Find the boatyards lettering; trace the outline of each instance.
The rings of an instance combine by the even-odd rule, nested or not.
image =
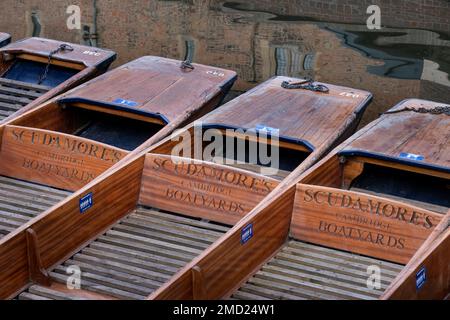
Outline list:
[[[168,172],[173,172],[178,175],[187,176],[200,179],[212,180],[229,185],[251,190],[251,191],[260,193],[267,194],[275,188],[275,184],[271,181],[260,178],[253,177],[237,171],[228,170],[224,168],[219,168],[212,166],[205,166],[200,164],[190,163],[173,163],[171,159],[153,158],[153,170],[164,170]]]
[[[180,190],[169,188],[167,188],[166,193],[166,199],[173,201],[185,202],[193,206],[206,208],[228,213],[243,214],[247,212],[247,210],[243,204],[236,202],[231,200],[219,199],[210,195]]]
[[[72,179],[85,183],[92,181],[96,177],[96,173],[91,172],[81,169],[71,168],[54,164],[48,163],[34,159],[23,158],[22,168],[32,170],[34,170],[47,175],[53,174],[63,178]]]
[[[73,153],[96,158],[103,161],[109,162],[113,164],[118,162],[124,155],[122,152],[109,148],[94,144],[81,140],[61,135],[29,130],[21,130],[13,129],[12,132],[13,138],[18,142],[24,144],[38,145],[53,148],[61,151],[65,151]]]
[[[407,223],[427,229],[432,229],[436,224],[433,217],[423,212],[420,212],[403,207],[394,205],[390,203],[386,203],[378,200],[356,198],[346,194],[342,194],[334,192],[328,192],[306,189],[304,193],[303,201],[308,202],[312,202],[319,205],[325,205],[331,207],[337,207],[350,209],[358,212],[367,213],[376,217],[382,217]]]
[[[355,240],[357,241],[368,242],[385,247],[391,248],[395,248],[400,250],[404,249],[405,245],[406,239],[398,237],[392,235],[388,235],[378,232],[374,232],[355,227],[348,226],[344,225],[340,225],[336,223],[329,223],[325,221],[320,221],[319,224],[318,231],[325,233],[332,234],[339,237]]]

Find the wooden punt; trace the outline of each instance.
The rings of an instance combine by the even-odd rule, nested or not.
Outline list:
[[[107,73],[12,120],[0,125],[0,238],[24,224],[88,183],[100,174],[140,147],[144,148],[163,138],[174,129],[212,109],[217,105],[230,88],[235,79],[235,72],[194,64],[194,70],[186,71],[180,67],[180,61],[156,57],[143,57]],[[218,77],[207,72],[212,70],[223,75]]]
[[[380,299],[425,298],[444,299],[448,294],[449,281],[448,228],[450,213],[448,204],[449,160],[448,130],[450,119],[447,113],[449,106],[423,100],[409,100],[401,103],[353,136],[305,173],[298,175],[294,173],[224,236],[148,298],[153,299]],[[374,172],[381,179],[388,179],[385,190],[366,190],[360,187],[353,189],[374,166],[378,166]],[[421,183],[405,188],[403,183],[410,173]],[[428,181],[425,188],[440,197],[422,197],[422,185]],[[414,282],[428,277],[429,281],[422,288]],[[372,177],[370,184],[359,185],[378,186]],[[384,167],[389,170],[390,175],[382,175]],[[420,273],[424,265],[427,273],[425,277]],[[401,171],[402,180],[397,180],[399,176],[395,170]],[[403,192],[391,196],[396,189]]]
[[[329,151],[352,134],[358,125],[362,115],[372,98],[371,94],[364,91],[322,83],[307,82],[307,86],[290,87],[285,84],[301,83],[305,80],[282,77],[276,77],[269,80],[217,109],[190,126],[186,130],[173,137],[152,150],[153,153],[170,154],[181,141],[185,146],[181,156],[220,163],[240,168],[249,171],[264,174],[279,180],[283,179],[293,170],[299,166],[305,170]],[[260,154],[263,150],[267,150],[267,156],[279,153],[278,159],[263,159]],[[194,139],[184,139],[187,132]],[[244,146],[240,152],[236,151],[239,145]],[[206,140],[214,142],[209,144]]]
[[[5,46],[9,44],[11,40],[11,36],[10,35],[6,33],[0,32],[0,47],[1,47]]]
[[[10,44],[0,49],[0,123],[14,118],[21,114],[38,106],[44,102],[106,71],[110,65],[115,60],[116,55],[113,51],[57,41],[43,38],[27,38]]]
[[[200,254],[230,229],[231,225],[222,223],[221,216],[241,216],[248,212],[274,189],[278,182],[273,179],[239,169],[203,161],[195,161],[144,152],[128,162],[121,164],[110,170],[110,174],[101,176],[54,207],[0,240],[0,298],[40,299],[144,299],[170,279],[189,262]],[[81,289],[69,290],[66,283],[72,283],[71,273],[78,268],[81,272]],[[83,204],[87,196],[93,201],[85,211]]]

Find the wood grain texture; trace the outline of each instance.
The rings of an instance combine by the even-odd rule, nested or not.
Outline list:
[[[446,295],[450,292],[450,263],[448,257],[448,246],[450,235],[449,231],[450,223],[450,210],[436,227],[417,252],[391,285],[385,291],[381,299],[445,299]],[[430,269],[434,278],[432,282],[426,281],[427,285],[424,291],[420,290],[412,290],[416,285],[416,277],[419,266],[421,270],[425,266],[426,270]],[[441,260],[440,255],[443,256]],[[434,258],[435,260],[431,263]]]
[[[126,155],[127,151],[112,147],[86,139],[40,129],[35,129],[13,126],[6,126],[3,135],[0,153],[0,174],[11,177],[43,184],[67,190],[75,191],[90,182],[97,176],[118,162]]]
[[[169,211],[229,224],[235,224],[274,189],[278,185],[277,181],[260,175],[224,166],[201,161],[195,161],[185,158],[180,158],[163,155],[146,154],[146,157],[139,203],[143,205],[154,207]]]
[[[329,247],[362,254],[398,263],[407,263],[442,219],[442,215],[403,203],[365,194],[330,188],[298,184],[290,235],[296,239]]]
[[[382,121],[379,122],[363,135],[355,139],[344,148],[343,151],[352,150],[359,150],[396,159],[400,158],[400,153],[408,153],[423,156],[424,160],[420,162],[435,166],[446,168],[450,168],[450,134],[448,129],[450,126],[450,117],[444,114],[439,115],[410,112],[407,111],[399,113],[382,115]],[[409,108],[420,109],[418,108],[430,109],[441,106],[445,104],[422,100],[412,99],[402,102],[389,111],[397,111],[405,108]]]
[[[269,203],[264,201],[258,206],[264,209],[249,214],[236,225],[223,237],[216,242],[188,265],[166,284],[149,297],[149,299],[166,300],[179,300],[194,299],[194,289],[192,275],[192,268],[201,269],[202,292],[201,297],[207,299],[219,299],[231,294],[238,284],[244,281],[280,248],[287,238],[295,192],[295,188],[290,188],[279,197]],[[242,231],[250,225],[253,229],[253,236],[246,242],[242,243]],[[198,287],[198,278],[196,278],[196,287]]]
[[[147,56],[135,60],[101,76],[72,92],[62,99],[61,104],[70,101],[84,102],[89,101],[93,104],[107,105],[113,108],[127,109],[131,112],[138,112],[150,115],[163,115],[167,121],[174,121],[184,110],[203,104],[199,101],[207,102],[215,96],[230,86],[235,80],[236,72],[203,65],[194,64],[195,69],[190,71],[180,68],[181,61],[151,56]],[[130,103],[118,103],[124,99]]]
[[[415,258],[405,268],[406,272],[398,280],[395,286],[385,294],[382,298],[392,300],[441,300],[446,299],[450,291],[450,264],[449,260],[450,244],[450,229],[446,229],[448,230],[440,235],[425,251],[422,255]],[[426,278],[425,282],[421,288],[417,288],[417,274],[425,267],[425,274]]]
[[[0,279],[4,285],[0,286],[0,299],[10,298],[21,292],[29,283],[28,275],[29,271],[25,233],[28,228],[32,228],[39,240],[39,249],[43,268],[48,269],[66,260],[105,230],[136,207],[139,194],[140,184],[144,161],[142,156],[117,169],[110,175],[109,179],[103,179],[95,183],[91,183],[65,200],[59,205],[48,210],[38,218],[32,220],[0,240]],[[85,212],[80,213],[80,199],[91,193],[94,205]],[[16,261],[12,265],[11,261]]]
[[[81,64],[87,67],[98,66],[103,62],[109,60],[114,60],[116,55],[113,51],[85,46],[77,44],[67,43],[75,49],[72,51],[65,51],[54,54],[53,59]],[[58,47],[65,42],[42,38],[35,37],[31,38],[28,38],[14,42],[0,50],[0,53],[17,54],[28,54],[47,58],[49,56],[50,52],[58,48]]]
[[[262,84],[228,103],[201,120],[204,125],[221,125],[229,127],[251,129],[259,125],[270,127],[279,130],[280,137],[287,137],[291,139],[307,141],[316,148],[326,142],[333,133],[338,130],[350,115],[362,112],[367,105],[371,98],[371,94],[364,91],[325,84],[331,91],[327,94],[314,92],[300,89],[288,90],[281,87],[283,81],[300,80],[283,77],[276,77]]]

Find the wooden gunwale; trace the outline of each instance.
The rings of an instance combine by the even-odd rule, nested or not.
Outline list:
[[[68,61],[61,57],[57,56],[52,59],[50,64],[79,71],[75,75],[53,88],[0,78],[0,94],[8,93],[7,104],[2,111],[0,107],[0,124],[13,119],[26,112],[35,108],[54,97],[68,90],[105,72],[117,56],[114,52],[102,50],[103,58],[94,60],[95,62],[89,64],[83,61],[82,52],[79,52],[80,56],[78,60]],[[0,69],[2,76],[6,72],[16,59],[28,60],[46,64],[48,63],[48,56],[33,50],[32,43],[30,48],[30,43],[34,41],[40,41],[39,37],[38,38],[27,39],[11,44],[12,50],[7,46],[1,49],[3,54],[8,56],[7,61],[2,58],[0,60]],[[89,50],[89,47],[85,47],[77,45],[76,50]],[[13,91],[5,92],[5,85],[15,90]],[[48,47],[55,43],[48,41]]]

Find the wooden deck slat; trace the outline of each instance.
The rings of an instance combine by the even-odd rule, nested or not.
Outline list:
[[[24,106],[32,102],[33,100],[28,98],[22,97],[11,96],[11,95],[0,94],[0,101],[3,102],[13,104],[18,104]]]
[[[47,86],[29,83],[20,81],[3,78],[0,78],[0,85],[9,86],[16,88],[21,88],[31,90],[33,90],[44,93],[51,90],[52,88]]]
[[[245,300],[248,293],[252,298],[289,299],[372,299],[378,298],[402,268],[401,266],[371,258],[322,247],[297,241],[289,241],[281,251],[265,265],[234,294],[232,298]],[[367,272],[367,266],[375,265],[380,267],[382,279],[381,289],[371,289],[367,287],[367,280],[370,276]]]
[[[65,283],[70,275],[66,273],[66,267],[76,265],[81,269],[81,285],[83,290],[104,294],[121,299],[143,299],[153,292],[170,279],[176,272],[204,250],[212,242],[224,233],[217,231],[217,227],[226,229],[224,227],[190,218],[164,212],[159,212],[155,215],[156,210],[143,208],[138,208],[126,217],[117,223],[69,260],[54,269],[50,276],[57,282]],[[206,235],[207,239],[198,239],[202,235]],[[154,220],[154,227],[150,224]],[[139,224],[144,219],[145,223]],[[188,235],[191,230],[193,235]]]
[[[2,102],[0,102],[0,110],[2,110],[8,112],[15,112],[19,110],[22,106],[17,104],[13,104]]]
[[[0,85],[0,93],[10,95],[32,99],[34,100],[41,96],[42,94],[35,91],[28,90],[24,89],[20,89],[14,88],[10,86],[6,86]]]
[[[6,177],[0,175],[0,233],[5,235],[24,224],[61,200],[71,193],[54,189],[49,187],[43,186]]]

